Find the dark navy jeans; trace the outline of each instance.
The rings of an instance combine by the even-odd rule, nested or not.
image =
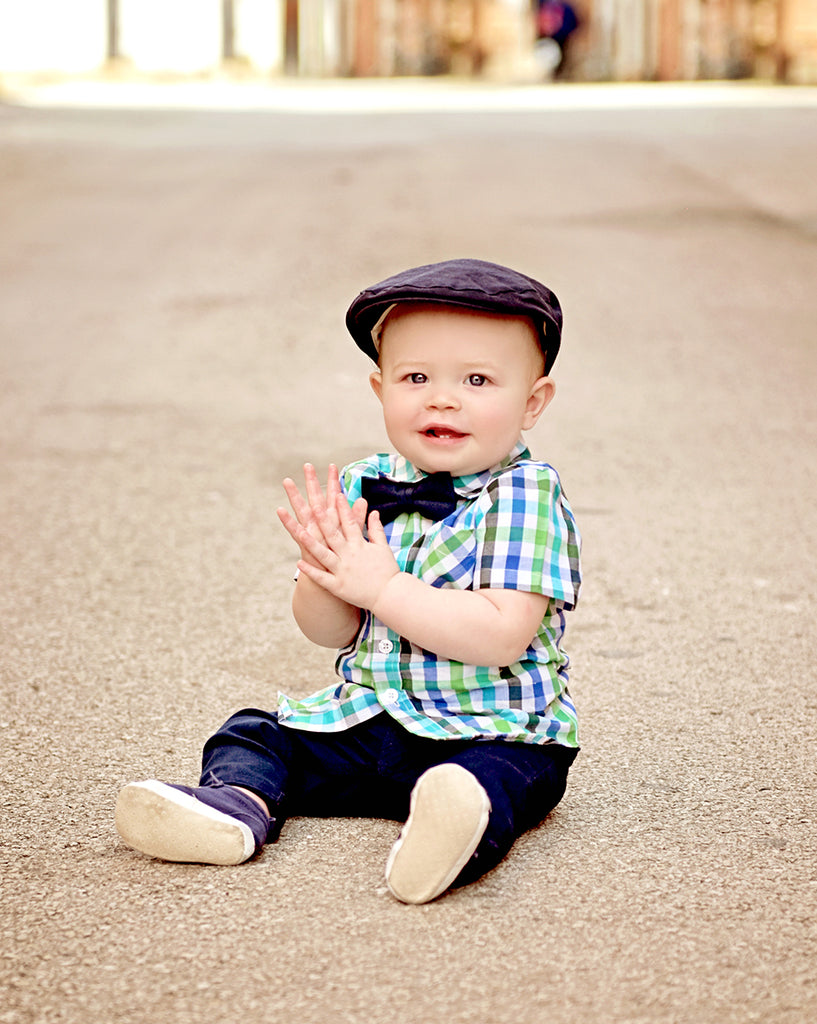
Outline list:
[[[273,817],[267,842],[274,841],[288,816],[341,817],[371,817],[403,821],[408,817],[411,792],[419,776],[431,766],[452,762],[469,770],[487,791],[491,804],[489,824],[476,852],[453,884],[461,886],[480,877],[499,863],[519,836],[542,821],[564,795],[568,771],[578,751],[555,744],[544,745],[496,740],[440,740],[421,737],[408,732],[385,712],[368,721],[339,732],[310,732],[280,725],[275,714],[249,708],[236,713],[206,742],[202,762],[202,785],[216,776],[223,783],[246,787],[264,797]]]

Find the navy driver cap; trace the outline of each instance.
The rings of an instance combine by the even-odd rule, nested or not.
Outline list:
[[[476,259],[455,259],[407,269],[362,291],[351,304],[346,315],[346,325],[358,347],[377,363],[379,357],[376,336],[385,316],[395,304],[410,302],[435,303],[485,312],[527,317],[532,321],[537,331],[545,362],[545,374],[549,373],[559,350],[563,318],[559,301],[552,291],[536,280],[505,266]]]

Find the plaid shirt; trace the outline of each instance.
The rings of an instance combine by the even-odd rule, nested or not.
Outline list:
[[[399,567],[436,587],[515,589],[550,596],[544,618],[522,659],[510,666],[479,666],[443,659],[401,637],[366,610],[362,614],[361,627],[352,642],[337,655],[336,670],[342,682],[300,701],[279,696],[279,719],[282,725],[317,731],[342,730],[386,711],[412,733],[433,738],[484,738],[578,746],[576,711],[568,692],[568,657],[561,649],[565,610],[574,608],[580,588],[580,538],[554,468],[533,460],[521,441],[499,465],[477,474],[453,478],[459,500],[457,510],[436,524],[415,512],[401,514],[384,528]],[[385,475],[397,481],[416,481],[424,475],[402,457],[378,454],[345,467],[341,475],[342,486],[351,503],[361,494],[361,478]]]

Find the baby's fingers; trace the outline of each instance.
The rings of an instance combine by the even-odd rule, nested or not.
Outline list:
[[[388,547],[388,542],[378,510],[374,510],[369,514],[368,521],[368,533],[370,542],[379,545],[384,545]]]
[[[362,529],[364,524],[359,518],[357,514],[353,514],[353,510],[345,496],[341,494],[336,498],[335,508],[340,528],[346,540],[363,539]]]
[[[291,478],[284,478],[283,483],[284,489],[291,506],[299,522],[305,525],[310,519],[310,511],[309,506],[303,497],[298,487]]]
[[[278,507],[276,512],[281,523],[290,535],[297,540],[296,535],[301,527],[293,515],[286,508]]]
[[[361,530],[361,532],[366,524],[368,505],[367,500],[361,497],[356,500],[352,506],[352,515]]]
[[[325,508],[326,504],[321,486],[317,476],[317,472],[312,464],[308,463],[304,465],[304,471],[307,499],[312,510],[321,510]]]
[[[315,541],[308,529],[303,525],[285,508],[279,507],[276,511],[280,521],[292,538],[298,545],[303,550],[311,551],[310,543]]]
[[[336,563],[336,556],[327,543],[316,537],[308,530],[294,522],[294,529],[290,530],[291,535],[301,549],[302,553],[311,557],[314,561],[327,568]]]
[[[333,508],[337,497],[341,492],[338,469],[335,464],[330,463],[328,468],[326,498],[326,504],[328,508]]]

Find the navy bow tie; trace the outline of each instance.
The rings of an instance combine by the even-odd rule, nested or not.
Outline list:
[[[438,522],[456,510],[457,498],[450,473],[440,472],[428,475],[416,483],[403,483],[394,481],[382,476],[375,478],[362,478],[361,483],[362,496],[367,500],[369,511],[377,510],[383,523],[389,523],[402,513],[416,511],[428,518]]]

